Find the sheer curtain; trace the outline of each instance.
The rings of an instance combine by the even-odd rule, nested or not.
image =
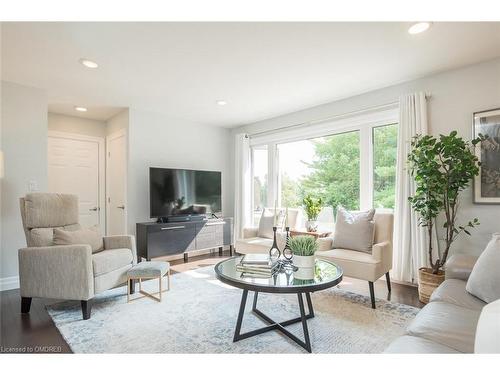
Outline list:
[[[398,149],[396,171],[396,196],[393,253],[393,266],[392,275],[394,279],[406,282],[417,283],[418,269],[428,265],[427,244],[427,234],[424,228],[418,226],[418,217],[409,204],[408,197],[415,193],[415,182],[408,172],[406,164],[407,156],[411,149],[411,138],[418,134],[428,134],[426,94],[421,92],[402,96],[399,101],[400,114],[399,119]]]
[[[251,199],[251,154],[248,134],[242,134],[235,135],[235,218],[234,222],[235,238],[238,239],[242,237],[244,227],[251,223],[252,214]]]

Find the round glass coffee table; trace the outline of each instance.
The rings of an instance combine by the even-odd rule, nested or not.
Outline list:
[[[243,257],[234,257],[216,264],[215,269],[217,277],[220,281],[243,290],[233,341],[234,342],[277,329],[309,352],[311,352],[311,344],[306,320],[315,317],[310,293],[333,287],[341,282],[343,273],[341,268],[333,263],[325,260],[316,259],[314,268],[308,269],[300,268],[295,271],[291,269],[279,272],[267,278],[253,276],[237,271],[236,267]],[[300,313],[300,317],[280,322],[274,321],[257,308],[258,293],[297,294]],[[268,325],[262,328],[241,334],[241,329],[247,298],[249,290],[254,292],[252,311]],[[300,339],[284,327],[296,323],[302,323],[304,340]],[[305,313],[303,294],[305,294],[309,313]]]

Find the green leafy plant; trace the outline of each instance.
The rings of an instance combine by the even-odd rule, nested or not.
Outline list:
[[[451,245],[462,232],[470,236],[470,230],[480,224],[477,217],[465,224],[461,225],[457,224],[457,214],[459,207],[459,193],[467,188],[472,178],[479,174],[479,162],[473,151],[474,146],[486,138],[482,135],[471,141],[464,141],[461,137],[457,137],[457,132],[453,131],[448,135],[441,135],[437,138],[429,135],[418,135],[413,138],[411,143],[412,149],[408,156],[408,164],[410,173],[415,178],[416,190],[414,195],[408,198],[413,210],[419,214],[419,225],[427,228],[429,240],[428,246],[429,260],[433,273],[437,274],[446,262]],[[442,254],[438,251],[437,259],[433,261],[432,235],[436,219],[442,212],[444,216],[444,235],[443,240],[445,245]]]
[[[318,244],[314,236],[296,236],[289,239],[288,244],[294,255],[301,256],[312,256],[318,249]]]
[[[317,200],[313,199],[311,195],[308,195],[304,197],[303,202],[304,207],[309,221],[313,221],[316,220],[323,206],[323,202],[322,198],[318,198]]]

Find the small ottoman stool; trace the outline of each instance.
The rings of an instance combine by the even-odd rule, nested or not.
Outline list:
[[[170,290],[170,265],[168,262],[152,261],[144,261],[132,267],[127,273],[127,283],[128,287],[127,296],[127,302],[130,302],[130,281],[139,279],[139,292],[144,296],[132,299],[134,300],[146,297],[149,297],[161,303],[161,293]],[[150,294],[142,289],[142,279],[159,279],[159,292]],[[166,290],[162,290],[162,278],[166,273],[168,280],[168,287]],[[156,298],[155,294],[160,295]]]

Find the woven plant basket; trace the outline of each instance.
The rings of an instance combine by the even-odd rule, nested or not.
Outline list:
[[[419,269],[419,280],[418,284],[419,300],[423,303],[427,304],[431,295],[436,288],[444,281],[445,277],[445,271],[439,270],[438,274],[433,274],[431,268],[423,267]]]

